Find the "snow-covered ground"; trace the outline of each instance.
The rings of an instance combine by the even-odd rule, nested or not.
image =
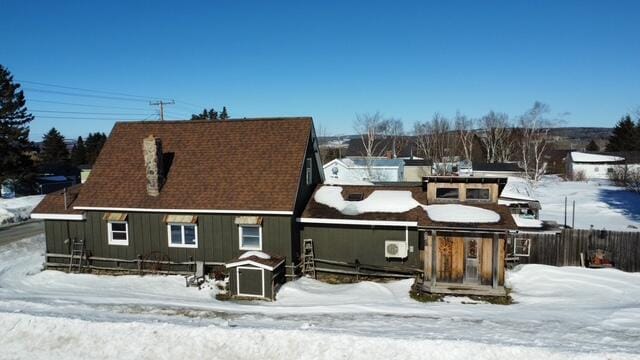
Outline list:
[[[363,282],[355,284],[331,285],[304,278],[283,286],[276,302],[223,302],[215,299],[216,288],[184,288],[184,278],[177,276],[102,276],[42,271],[44,237],[40,236],[0,247],[0,358],[7,359],[117,358],[122,359],[225,358],[244,359],[370,359],[381,358],[422,359],[426,358],[449,359],[640,359],[640,275],[609,269],[558,268],[539,265],[527,265],[507,274],[516,304],[507,306],[476,303],[464,298],[447,298],[447,302],[419,303],[408,297],[411,279],[386,283]]]
[[[0,198],[0,225],[20,222],[28,219],[33,209],[44,197],[44,195],[36,195],[32,196],[29,196],[7,199]]]
[[[565,181],[556,176],[545,176],[534,188],[535,198],[541,202],[540,220],[555,220],[560,224],[564,224],[564,206],[565,196],[568,200],[567,213],[567,224],[571,227],[572,219],[572,201],[576,201],[575,220],[575,228],[589,229],[592,224],[596,229],[631,231],[640,231],[640,195],[626,190],[624,188],[612,186],[608,181],[604,180],[583,182]]]

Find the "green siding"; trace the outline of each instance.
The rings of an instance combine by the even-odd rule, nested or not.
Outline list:
[[[389,266],[412,268],[421,268],[419,241],[419,234],[416,228],[409,228],[409,249],[408,256],[404,261],[397,259],[385,259],[385,240],[405,240],[406,232],[404,227],[399,228],[343,225],[302,224],[301,239],[313,239],[315,257],[319,259],[353,263],[357,260],[364,265]],[[316,266],[331,267],[317,262]],[[410,251],[413,246],[413,252]]]
[[[168,256],[174,262],[190,261],[225,262],[240,255],[238,225],[234,224],[236,215],[194,214],[198,216],[198,247],[194,249],[169,247],[167,226],[163,221],[164,213],[128,213],[129,246],[108,245],[107,222],[103,220],[104,212],[87,212],[85,221],[70,221],[46,220],[45,227],[47,242],[47,252],[69,254],[69,244],[64,241],[69,238],[84,239],[91,256],[129,260],[140,256],[144,257],[155,251]],[[293,220],[288,216],[263,216],[263,251],[278,256],[284,256],[288,264],[293,260],[291,229]]]

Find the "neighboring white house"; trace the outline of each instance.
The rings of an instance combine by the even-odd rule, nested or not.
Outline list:
[[[324,165],[325,183],[342,184],[356,184],[366,182],[394,182],[403,181],[404,177],[404,161],[400,159],[371,159],[368,164],[366,159],[356,159],[344,158],[342,159],[335,159],[329,162]]]
[[[566,158],[566,175],[574,179],[582,176],[586,179],[607,179],[610,173],[613,172],[615,166],[621,165],[625,165],[625,158],[620,156],[579,152],[571,152]]]

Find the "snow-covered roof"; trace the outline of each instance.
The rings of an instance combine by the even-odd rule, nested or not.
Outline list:
[[[518,177],[508,177],[507,182],[505,186],[500,195],[500,198],[504,198],[521,200],[530,201],[537,201],[534,197],[534,193],[533,189],[530,184],[526,179]]]
[[[246,259],[252,256],[255,256],[262,259],[271,259],[271,256],[263,252],[259,251],[248,251],[239,256],[239,259]]]
[[[512,216],[517,226],[523,228],[542,228],[543,224],[541,220],[524,218],[520,216],[517,214],[512,214]]]
[[[496,223],[500,221],[500,215],[494,211],[477,207],[457,204],[444,204],[440,205],[429,205],[424,207],[430,219],[437,222],[450,223]]]
[[[360,201],[349,201],[344,199],[342,195],[343,188],[339,186],[323,186],[314,194],[314,200],[319,203],[336,209],[345,215],[356,215],[373,212],[396,213],[403,213],[421,205],[412,196],[411,191],[389,190],[378,190],[374,191],[366,198]]]
[[[620,162],[625,160],[623,157],[608,155],[597,154],[580,152],[571,152],[571,159],[575,162],[599,163],[614,162]]]

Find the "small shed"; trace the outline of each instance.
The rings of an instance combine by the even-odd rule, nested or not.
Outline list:
[[[275,294],[280,285],[285,281],[285,275],[284,258],[274,256],[258,251],[247,251],[237,258],[229,261],[226,265],[227,270],[229,274],[229,291],[232,296],[238,298],[254,298],[275,301]]]

